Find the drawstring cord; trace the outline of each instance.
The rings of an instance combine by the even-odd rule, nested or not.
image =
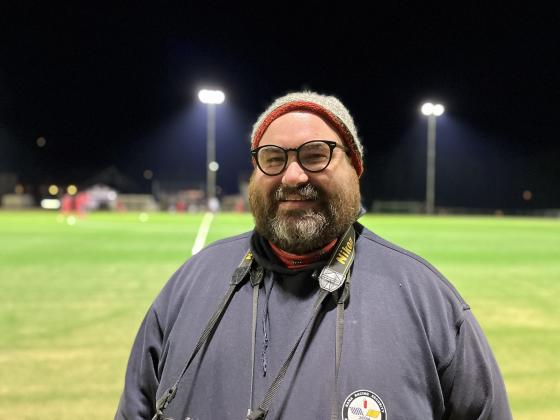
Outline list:
[[[267,352],[269,345],[269,329],[270,324],[269,317],[269,301],[274,284],[273,280],[267,293],[266,285],[263,281],[263,289],[266,297],[265,302],[265,307],[263,313],[262,325],[263,329],[263,341],[262,346],[261,357],[263,373],[263,377],[266,377],[267,371],[268,369]]]

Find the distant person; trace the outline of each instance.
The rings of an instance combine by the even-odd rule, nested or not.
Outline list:
[[[84,217],[86,214],[89,201],[89,196],[87,192],[83,191],[76,194],[71,194],[67,193],[63,195],[60,209],[63,215],[69,216],[75,213],[77,216]]]
[[[183,213],[185,212],[187,208],[187,204],[185,200],[181,198],[182,199],[178,199],[175,205],[175,211],[179,213]]]
[[[351,115],[338,98],[300,91],[277,99],[256,121],[251,138],[254,169],[249,185],[249,201],[256,225],[254,231],[214,243],[191,258],[171,278],[149,310],[133,345],[116,419],[265,419],[408,419],[511,419],[511,414],[502,377],[486,339],[467,304],[451,284],[435,268],[421,258],[382,239],[356,222],[361,213],[359,179],[363,171],[363,148]]]
[[[75,205],[77,213],[79,216],[84,217],[87,211],[87,207],[89,202],[89,196],[87,192],[86,191],[82,191],[77,194],[75,198]]]
[[[60,210],[63,215],[70,215],[75,209],[75,200],[73,196],[67,193],[62,196]]]

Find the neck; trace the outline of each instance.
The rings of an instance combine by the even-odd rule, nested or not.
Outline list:
[[[281,249],[269,241],[269,244],[274,253],[287,268],[292,269],[299,269],[304,268],[318,261],[326,258],[337,242],[336,238],[323,247],[317,250],[304,254],[296,254],[290,253]]]

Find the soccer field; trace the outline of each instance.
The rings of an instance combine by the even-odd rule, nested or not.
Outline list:
[[[146,310],[166,280],[190,254],[202,215],[156,213],[147,215],[102,213],[91,214],[71,224],[53,212],[0,213],[0,418],[23,419],[107,419],[113,416],[123,384],[125,367],[132,341]],[[487,334],[505,378],[515,418],[560,419],[560,220],[527,218],[391,216],[366,215],[360,221],[381,236],[426,258],[450,279],[469,303]],[[210,228],[206,243],[251,229],[252,221],[250,215],[217,214]]]

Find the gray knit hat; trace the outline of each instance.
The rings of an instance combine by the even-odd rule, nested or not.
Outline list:
[[[363,169],[363,147],[357,134],[357,130],[352,117],[346,107],[335,96],[328,96],[308,91],[290,93],[275,100],[259,117],[253,127],[251,139],[251,145],[252,149],[256,148],[269,125],[280,116],[293,111],[307,111],[318,115],[328,122],[340,135],[344,143],[350,150],[350,156],[358,176],[361,176]]]

